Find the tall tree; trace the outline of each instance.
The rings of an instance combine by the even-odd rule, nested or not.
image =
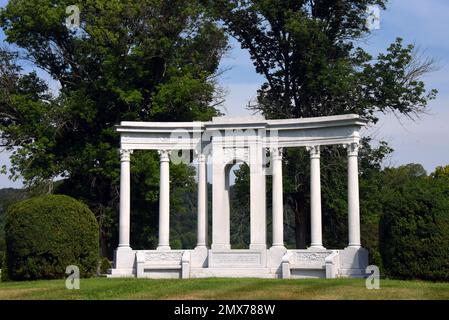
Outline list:
[[[375,58],[359,47],[359,41],[369,35],[370,31],[367,25],[368,7],[375,4],[386,10],[387,0],[203,0],[210,10],[222,23],[230,34],[240,42],[242,48],[248,50],[257,72],[263,75],[266,81],[258,91],[257,104],[251,107],[271,119],[311,117],[355,113],[361,115],[372,124],[377,122],[379,113],[395,113],[413,118],[425,110],[429,101],[435,97],[436,90],[427,91],[421,77],[435,66],[433,59],[420,59],[413,45],[404,45],[403,40],[398,38],[386,51]],[[309,158],[304,150],[288,150],[285,159],[285,181],[288,204],[295,213],[297,246],[304,249],[308,240],[308,164]],[[344,150],[329,148],[323,152],[323,162],[328,173],[332,176],[344,159]],[[340,206],[337,199],[329,199],[333,203],[330,207]],[[325,190],[324,194],[332,195],[332,190]],[[323,173],[324,180],[332,178]],[[382,148],[372,152],[387,151]]]
[[[197,0],[86,0],[77,2],[80,12],[80,25],[76,28],[68,28],[65,23],[67,17],[66,8],[74,2],[65,0],[21,1],[12,0],[0,11],[0,23],[11,46],[0,51],[0,130],[2,143],[12,152],[12,176],[22,176],[27,184],[47,183],[50,192],[54,180],[61,177],[65,179],[58,191],[86,200],[95,212],[100,225],[104,252],[114,246],[109,240],[115,223],[119,173],[118,138],[113,126],[123,121],[180,121],[207,120],[217,114],[216,104],[221,102],[215,81],[219,61],[227,46],[226,36],[204,12]],[[157,154],[139,152],[133,156],[132,180],[141,182],[133,188],[134,198],[143,199],[133,210],[135,221],[137,248],[151,243],[149,232],[155,233],[153,208],[157,205],[158,175]],[[192,169],[178,167],[173,178],[173,187],[191,184]],[[45,71],[57,84],[56,89],[35,72],[27,73],[21,68],[24,62],[37,70]]]

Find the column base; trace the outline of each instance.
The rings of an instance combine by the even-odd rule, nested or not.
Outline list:
[[[132,251],[132,248],[128,245],[119,245],[116,250],[117,251]]]
[[[346,248],[354,249],[358,249],[362,248],[361,244],[349,244]]]
[[[281,268],[283,255],[284,256],[287,252],[287,248],[283,245],[272,245],[267,252],[267,267],[277,271],[275,272],[280,278],[282,273],[282,272]]]
[[[157,247],[157,251],[170,251],[171,249],[172,248],[168,245],[160,245]]]
[[[308,250],[327,250],[324,246],[320,245],[312,245],[308,248],[306,249]]]
[[[113,275],[133,275],[133,271],[131,271],[135,269],[135,257],[136,253],[132,250],[130,246],[119,246],[114,253],[114,267],[110,274]]]
[[[347,247],[343,250],[339,252],[340,268],[339,273],[341,277],[367,277],[366,269],[369,264],[369,260],[368,251],[362,247],[353,246],[351,247]]]
[[[272,249],[285,249],[286,251],[286,248],[284,244],[271,244],[273,245],[269,248]]]
[[[266,250],[267,248],[266,244],[250,244],[250,245],[249,249],[252,250]]]
[[[231,248],[230,244],[212,244],[211,249],[214,250],[231,250]]]
[[[135,278],[135,270],[130,268],[126,269],[108,269],[107,272],[107,278]]]
[[[207,267],[208,249],[206,246],[197,246],[191,253],[191,267],[196,268],[205,268]]]

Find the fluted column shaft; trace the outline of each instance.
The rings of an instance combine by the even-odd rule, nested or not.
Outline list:
[[[320,146],[313,146],[308,148],[310,155],[310,176],[311,218],[311,249],[323,249],[322,238],[322,219],[321,196],[320,161]]]
[[[266,149],[262,147],[262,143],[260,142],[255,143],[249,147],[250,175],[250,249],[255,250],[266,250],[266,178],[263,166],[263,155]]]
[[[348,225],[349,247],[361,247],[360,232],[360,218],[359,195],[358,161],[358,157],[359,143],[353,143],[347,146],[348,156]]]
[[[272,247],[284,247],[283,228],[283,185],[282,162],[282,149],[278,148],[274,148],[272,151],[272,168],[273,172],[272,179],[272,218],[273,236],[273,240]]]
[[[159,151],[160,159],[160,187],[159,210],[159,239],[158,250],[170,250],[169,234],[170,232],[170,198],[169,163],[169,155],[168,151],[164,150]]]
[[[207,214],[207,169],[206,156],[200,153],[198,156],[198,202],[197,207],[198,211],[197,224],[197,247],[207,247],[207,227],[208,223]]]
[[[123,149],[120,150],[121,162],[120,185],[120,205],[119,228],[119,248],[130,248],[130,157],[132,153],[132,150],[127,150]]]
[[[358,165],[359,143],[352,143],[347,146],[348,152],[348,227],[349,243],[349,247],[361,247],[360,236],[360,214],[359,191],[359,172]]]

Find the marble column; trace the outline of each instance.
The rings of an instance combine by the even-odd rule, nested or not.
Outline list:
[[[263,166],[263,154],[266,150],[259,141],[258,143],[249,146],[250,176],[250,250],[266,250],[266,181],[265,172]]]
[[[207,226],[208,222],[207,217],[207,169],[206,156],[203,154],[198,154],[198,191],[197,208],[198,212],[197,223],[197,248],[205,248],[207,245]]]
[[[282,148],[275,148],[271,150],[272,154],[272,171],[273,169],[272,178],[272,216],[273,238],[272,247],[284,247],[283,228],[283,185],[282,162]]]
[[[159,151],[160,159],[160,181],[159,216],[159,242],[157,250],[170,250],[169,236],[170,230],[170,192],[169,169],[169,152],[165,150]]]
[[[229,165],[224,166],[224,180],[223,197],[223,201],[221,205],[223,214],[225,216],[230,220],[230,209],[231,211],[230,202],[230,185],[231,187],[230,180],[231,170],[233,165],[231,164],[227,164]],[[230,232],[230,228],[228,232],[229,234]]]
[[[321,190],[320,167],[320,146],[313,146],[308,148],[310,155],[310,185],[311,219],[311,244],[310,249],[324,249],[322,242],[322,219],[321,196]]]
[[[360,219],[359,196],[358,164],[358,157],[359,143],[353,143],[348,145],[347,144],[348,158],[348,227],[349,243],[349,247],[353,247],[357,248],[361,246],[360,233]]]
[[[130,157],[133,151],[132,150],[120,149],[121,163],[120,190],[120,207],[119,230],[119,249],[130,249]]]
[[[228,201],[225,197],[226,192],[225,187],[226,178],[225,177],[225,169],[223,164],[224,160],[224,151],[222,146],[213,144],[212,149],[212,205],[212,244],[211,246],[213,250],[226,250],[231,249],[230,242],[230,221],[229,210],[226,210],[226,201]]]

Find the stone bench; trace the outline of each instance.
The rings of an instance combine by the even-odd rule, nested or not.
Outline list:
[[[189,278],[190,274],[190,251],[185,251],[172,250],[168,251],[136,251],[136,264],[137,278],[177,278],[175,279],[184,278]]]
[[[330,250],[320,251],[298,250],[289,250],[284,256],[282,260],[282,278],[286,279],[295,278],[336,278],[337,276],[339,264],[339,252]]]

